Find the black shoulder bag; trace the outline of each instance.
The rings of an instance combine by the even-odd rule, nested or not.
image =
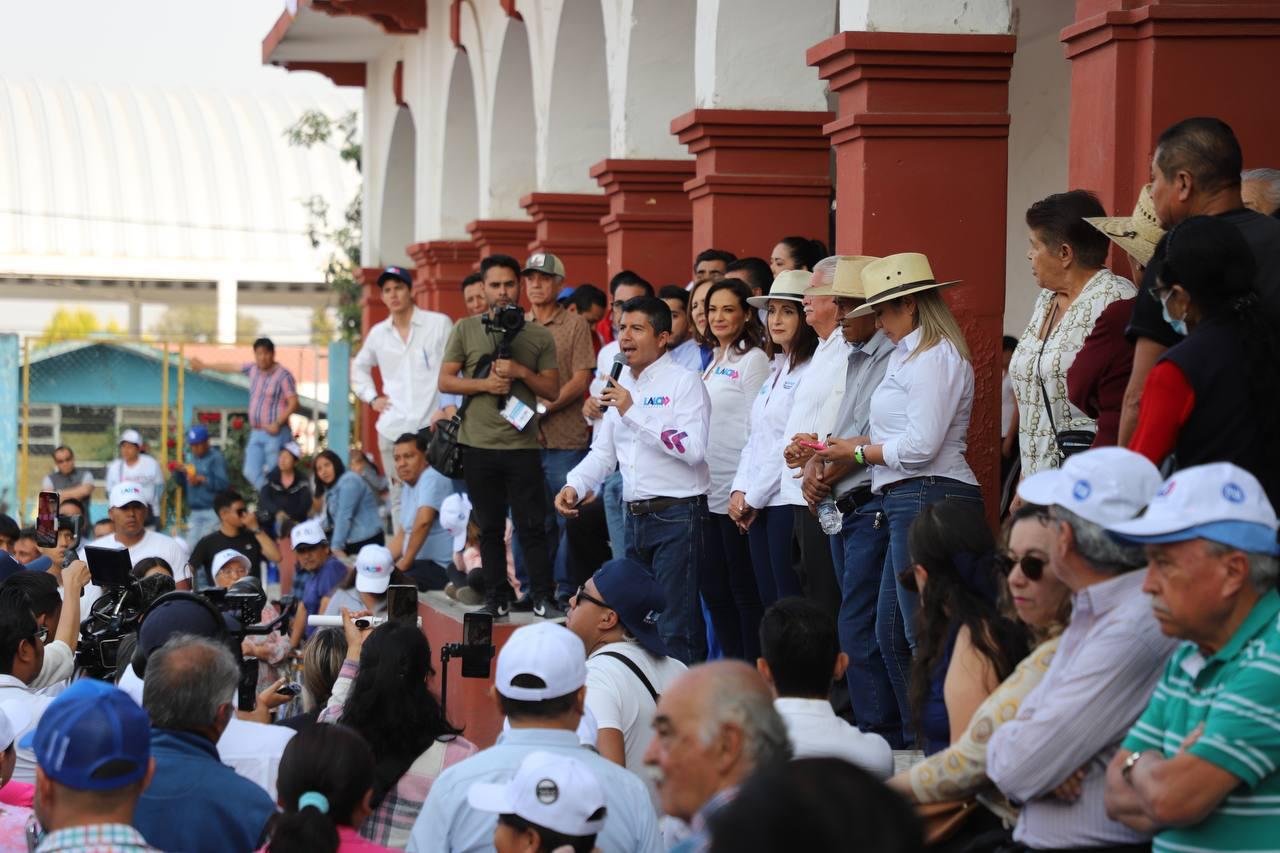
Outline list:
[[[612,657],[618,660],[625,664],[640,681],[647,690],[656,704],[659,698],[659,694],[655,689],[650,681],[636,663],[628,657],[618,652],[612,651],[602,651],[600,655]]]
[[[464,413],[473,395],[467,395],[451,418],[437,420],[430,431],[427,450],[428,464],[445,476],[454,479],[462,478],[464,473],[462,449],[458,442],[458,436]],[[488,369],[492,361],[491,356],[486,355],[479,361],[473,374],[473,378],[481,378],[481,374],[487,375]]]
[[[1053,433],[1059,458],[1059,467],[1067,458],[1091,448],[1096,437],[1096,431],[1076,429],[1057,431],[1049,396],[1040,369],[1044,349],[1051,331],[1050,327],[1057,313],[1057,306],[1055,302],[1038,353],[1035,368],[1036,379],[1040,386],[1047,416]]]

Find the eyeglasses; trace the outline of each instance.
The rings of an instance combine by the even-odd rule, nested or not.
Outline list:
[[[578,588],[574,598],[578,601],[586,601],[606,609],[613,609],[610,605],[592,596],[585,591],[585,583]]]
[[[1045,559],[1028,554],[1018,559],[1009,554],[997,554],[995,560],[996,565],[1006,578],[1010,575],[1015,565],[1020,566],[1023,574],[1029,581],[1036,582],[1042,578],[1047,561]]]
[[[48,638],[49,632],[47,627],[42,626],[37,628],[34,638],[42,644],[46,643]]]

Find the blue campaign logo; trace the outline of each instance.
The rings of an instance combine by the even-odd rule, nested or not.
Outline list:
[[[1245,493],[1241,486],[1233,482],[1230,482],[1222,487],[1222,494],[1225,499],[1231,503],[1240,504],[1244,502],[1246,498]]]
[[[671,397],[665,396],[647,396],[642,399],[642,405],[646,407],[665,407],[671,403]]]
[[[1078,480],[1074,485],[1072,493],[1075,500],[1083,502],[1088,499],[1092,492],[1092,488],[1089,482],[1085,480]]]

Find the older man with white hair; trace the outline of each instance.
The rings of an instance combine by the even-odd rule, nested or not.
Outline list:
[[[1110,527],[1113,536],[1145,547],[1148,560],[1144,590],[1151,595],[1153,612],[1164,634],[1184,640],[1168,663],[1149,705],[1113,758],[1107,772],[1106,803],[1110,816],[1139,832],[1156,833],[1152,847],[1158,851],[1217,850],[1254,851],[1275,849],[1280,828],[1276,804],[1280,802],[1280,596],[1277,591],[1277,516],[1255,476],[1227,462],[1182,469],[1168,480],[1142,518]]]
[[[1142,712],[1174,643],[1162,634],[1142,591],[1144,558],[1140,548],[1115,541],[1105,529],[1136,517],[1161,487],[1159,472],[1146,458],[1125,449],[1112,447],[1088,451],[1068,458],[1061,468],[1037,473],[1021,482],[1017,493],[1026,502],[1047,506],[1058,532],[1050,558],[1050,568],[1073,593],[1073,615],[1046,675],[1024,700],[1017,716],[995,731],[988,745],[987,774],[1007,798],[1023,803],[1013,840],[1029,850],[1107,849],[1147,850],[1150,835],[1109,818],[1104,804],[1105,768],[1130,727]]]

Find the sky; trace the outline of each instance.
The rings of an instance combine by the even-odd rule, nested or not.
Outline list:
[[[261,64],[261,42],[284,10],[284,0],[68,0],[1,0],[0,5],[0,77],[23,79],[89,81],[147,87],[214,87],[236,91],[275,92],[298,95],[331,93],[336,89],[328,79],[314,73],[293,73]],[[283,338],[308,332],[310,318],[308,309],[254,309],[264,327]],[[3,321],[10,331],[39,331],[58,304],[23,299],[20,330]],[[105,321],[111,318],[123,327],[127,320],[127,308],[96,302],[87,304]],[[144,306],[144,328],[163,312],[162,306]],[[4,309],[14,302],[0,299],[0,316],[15,317]]]

